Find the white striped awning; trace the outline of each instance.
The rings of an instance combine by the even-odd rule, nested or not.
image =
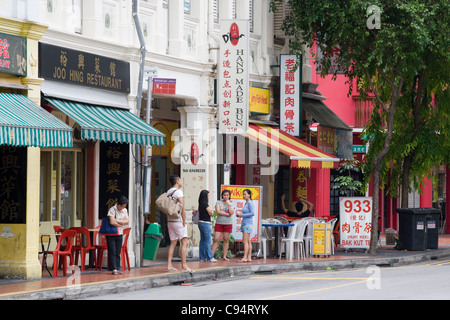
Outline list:
[[[72,138],[72,129],[63,122],[58,119],[24,95],[5,93],[0,93],[0,145],[6,145],[20,147],[63,148],[71,148],[73,143]]]
[[[129,111],[121,109],[104,107],[85,104],[64,100],[49,98],[45,98],[46,100],[77,122],[81,128],[81,139],[86,140],[95,140],[109,142],[138,144],[145,145],[164,145],[165,141],[165,135]]]

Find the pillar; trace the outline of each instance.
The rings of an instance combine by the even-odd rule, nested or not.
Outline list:
[[[422,181],[421,186],[422,193],[420,196],[420,207],[423,208],[431,208],[432,206],[432,191],[433,191],[432,187],[431,172],[430,172],[429,176]]]

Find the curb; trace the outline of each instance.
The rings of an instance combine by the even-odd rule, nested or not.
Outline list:
[[[371,266],[390,267],[419,263],[450,256],[450,248],[441,250],[429,251],[421,253],[402,256],[388,257],[359,258],[351,259],[335,260],[288,262],[254,265],[235,265],[224,267],[215,267],[198,270],[194,273],[178,272],[112,280],[103,282],[75,285],[72,287],[62,287],[23,293],[18,293],[7,296],[3,296],[0,300],[67,300],[80,299],[110,294],[114,294],[132,291],[175,285],[179,285],[183,283],[196,283],[206,281],[243,277],[248,277],[253,275],[276,274],[288,272],[305,271],[315,271],[336,270],[362,268]]]

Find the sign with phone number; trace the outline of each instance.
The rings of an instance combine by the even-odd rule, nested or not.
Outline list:
[[[353,248],[364,249],[368,249],[370,246],[370,238],[372,223],[372,197],[340,197],[340,243],[342,248],[347,249]]]

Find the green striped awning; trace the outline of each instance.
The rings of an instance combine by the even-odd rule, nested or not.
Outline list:
[[[25,147],[60,148],[72,147],[72,128],[68,126],[24,95],[5,93],[0,93],[0,145],[5,145]]]
[[[129,111],[121,109],[90,105],[64,100],[46,98],[46,100],[70,117],[80,125],[81,129],[81,139],[86,140],[96,140],[108,142],[126,143],[148,145],[164,145],[165,141],[165,135]]]

